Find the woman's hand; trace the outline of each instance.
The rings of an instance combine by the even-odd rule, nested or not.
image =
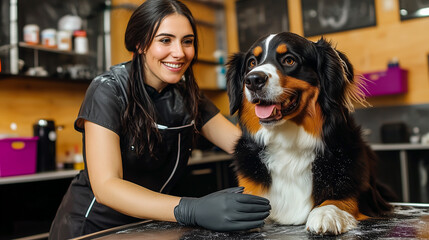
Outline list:
[[[174,212],[177,222],[183,225],[197,225],[209,229],[217,231],[237,231],[255,228],[263,226],[265,217],[268,217],[271,207],[268,199],[252,195],[242,194],[243,187],[235,187],[219,191],[200,198],[182,198],[179,204],[175,207]]]

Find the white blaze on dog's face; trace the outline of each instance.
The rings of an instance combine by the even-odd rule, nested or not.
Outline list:
[[[318,137],[321,132],[321,116],[320,107],[317,102],[319,94],[319,83],[318,76],[315,69],[316,63],[310,59],[305,58],[313,54],[307,53],[312,47],[312,43],[307,40],[297,40],[297,38],[290,38],[289,35],[271,35],[254,45],[249,51],[245,60],[246,68],[246,74],[244,80],[244,92],[245,98],[242,116],[251,126],[246,126],[251,129],[257,130],[255,124],[256,120],[250,121],[251,117],[257,119],[258,125],[260,124],[265,127],[281,125],[286,121],[290,120],[303,127],[308,132]]]

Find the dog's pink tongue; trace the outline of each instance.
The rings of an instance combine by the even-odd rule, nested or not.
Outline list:
[[[264,119],[270,117],[272,113],[275,106],[275,105],[264,106],[260,105],[255,105],[255,113],[259,118]]]

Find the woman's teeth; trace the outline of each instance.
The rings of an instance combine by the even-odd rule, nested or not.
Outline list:
[[[172,68],[179,68],[183,65],[181,64],[176,64],[168,63],[164,63],[164,65],[165,65]]]

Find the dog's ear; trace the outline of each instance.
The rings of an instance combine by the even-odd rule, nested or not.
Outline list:
[[[243,97],[243,82],[245,71],[245,53],[234,53],[227,63],[227,71],[226,75],[227,81],[227,91],[230,103],[230,114],[233,115],[240,107],[242,103]]]
[[[317,42],[315,44],[318,51],[318,70],[320,81],[321,93],[325,93],[327,98],[325,99],[333,99],[329,101],[329,105],[338,107],[339,109],[345,108],[350,112],[354,112],[354,104],[355,102],[366,106],[365,95],[362,89],[364,89],[364,82],[359,78],[355,78],[354,74],[354,70],[352,65],[345,54],[335,49],[330,42],[326,41],[323,37]],[[338,103],[343,104],[339,107]],[[339,98],[342,101],[338,101]]]

